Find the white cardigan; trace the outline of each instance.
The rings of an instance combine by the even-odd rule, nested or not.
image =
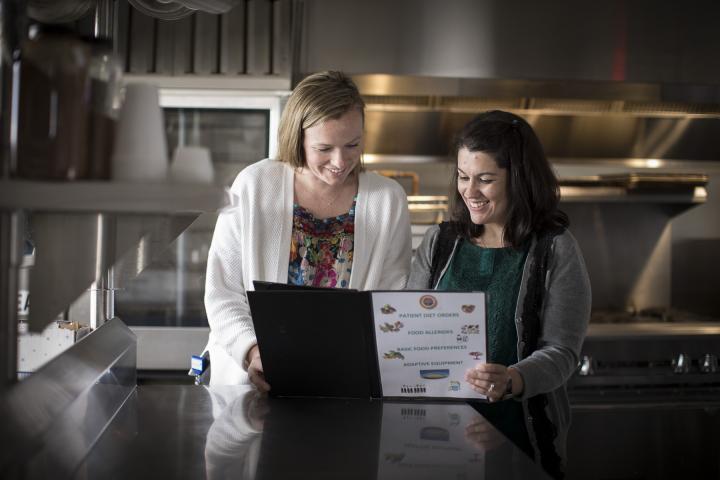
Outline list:
[[[253,289],[252,280],[260,280],[287,283],[294,202],[294,169],[285,163],[270,159],[266,159],[247,167],[239,173],[231,188],[239,203],[237,207],[219,215],[208,256],[205,292],[205,306],[210,328],[208,348],[210,353],[212,386],[249,383],[243,360],[256,340],[245,291]],[[405,192],[396,181],[372,173],[359,174],[359,185],[355,212],[354,253],[349,288],[362,290],[379,289],[402,289],[405,285],[410,268],[411,244],[409,216]]]

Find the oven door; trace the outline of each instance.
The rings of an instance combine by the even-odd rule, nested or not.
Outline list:
[[[716,453],[720,448],[720,374],[716,360],[720,352],[720,323],[687,321],[666,322],[636,321],[632,323],[591,323],[583,348],[579,370],[567,385],[573,415],[567,443],[567,478],[639,479],[720,478],[720,466]]]
[[[138,350],[137,366],[141,374],[166,376],[172,371],[181,372],[189,369],[191,355],[201,353],[207,341],[209,329],[203,302],[205,272],[208,251],[217,217],[217,213],[207,213],[202,215],[147,267],[136,277],[115,288],[115,313],[136,333]],[[210,148],[217,183],[229,186],[239,171],[247,165],[276,154],[276,132],[282,108],[289,92],[281,91],[218,90],[177,88],[160,88],[160,96],[165,118],[168,147],[171,154],[178,145],[200,145]]]

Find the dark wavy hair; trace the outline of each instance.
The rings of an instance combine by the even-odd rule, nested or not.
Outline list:
[[[454,153],[456,158],[459,151],[464,147],[471,152],[482,152],[491,156],[499,167],[507,170],[508,211],[503,240],[511,246],[518,248],[534,234],[553,229],[566,228],[569,224],[567,215],[558,208],[560,196],[559,184],[535,132],[525,120],[512,113],[495,110],[481,113],[469,121],[455,138]],[[472,223],[469,211],[457,189],[458,174],[456,169],[453,176],[454,194],[451,199],[450,212],[458,234],[466,238],[473,238],[481,236],[484,226]]]

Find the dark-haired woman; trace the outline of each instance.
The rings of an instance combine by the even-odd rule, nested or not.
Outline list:
[[[568,217],[559,210],[559,185],[533,128],[521,118],[508,112],[490,111],[476,116],[463,128],[456,141],[457,169],[453,179],[457,189],[452,202],[452,221],[429,229],[413,258],[408,289],[479,290],[487,292],[488,362],[479,364],[467,372],[466,379],[476,391],[487,396],[489,403],[479,404],[476,408],[555,477],[562,477],[570,412],[565,384],[575,370],[589,319],[591,303],[590,283],[579,246],[568,230]]]

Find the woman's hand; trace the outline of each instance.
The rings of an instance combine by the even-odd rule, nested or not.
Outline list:
[[[476,415],[465,428],[465,437],[468,442],[480,451],[488,451],[494,449],[505,442],[506,438],[482,416]]]
[[[248,367],[247,369],[250,381],[260,392],[268,392],[270,389],[270,385],[265,380],[263,369],[258,346],[254,345],[250,350],[247,355],[246,359],[248,363]]]
[[[501,400],[505,395],[510,393],[514,396],[521,394],[524,388],[524,384],[521,375],[513,368],[498,364],[485,363],[477,365],[466,372],[465,379],[471,386],[477,392],[487,396],[489,402],[493,402]],[[510,384],[511,391],[507,391]]]
[[[269,405],[267,395],[262,394],[259,390],[250,390],[243,398],[243,411],[246,416],[249,425],[257,431],[262,431],[264,426],[265,419],[269,412]]]

